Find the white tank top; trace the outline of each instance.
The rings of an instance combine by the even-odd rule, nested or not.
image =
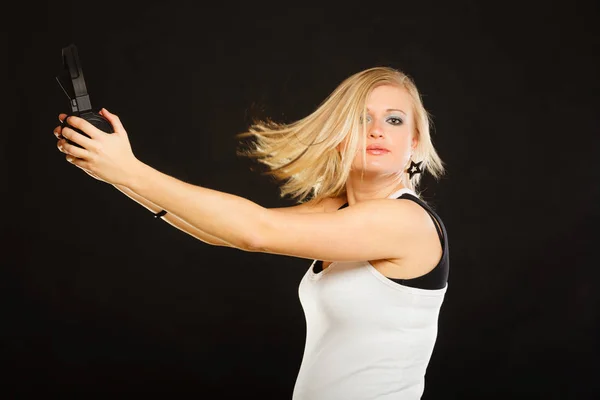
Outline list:
[[[293,391],[293,400],[363,400],[372,399],[383,400],[392,399],[397,400],[420,399],[423,393],[426,369],[432,354],[437,335],[438,318],[448,285],[442,289],[430,290],[404,286],[392,281],[380,273],[368,261],[354,262],[334,262],[317,274],[313,270],[315,259],[299,284],[299,296],[306,320],[307,332],[303,358]],[[405,193],[416,194],[407,188],[394,192],[389,198],[396,198]]]

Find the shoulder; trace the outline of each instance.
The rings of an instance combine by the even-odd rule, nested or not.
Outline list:
[[[412,209],[413,207],[415,213],[420,213],[424,217],[424,221],[430,222],[432,225],[437,224],[441,229],[443,224],[443,223],[441,218],[436,211],[434,207],[420,197],[416,195],[412,194],[408,194],[396,200],[401,200],[405,204],[412,204]]]
[[[403,208],[406,215],[410,215],[414,222],[426,228],[430,228],[434,227],[433,217],[435,213],[431,207],[422,199],[416,195],[410,194],[410,198],[402,197],[394,200]]]
[[[392,199],[385,199],[379,200],[388,204],[389,210],[392,210],[392,217],[404,219],[404,225],[412,230],[414,236],[420,232],[427,233],[432,228],[434,228],[433,222],[427,208],[418,202],[411,199],[404,198]],[[416,195],[415,197],[420,200]]]
[[[411,195],[412,198],[400,198],[395,200],[404,208],[404,212],[410,221],[408,227],[412,233],[410,239],[414,245],[412,255],[418,258],[423,257],[427,258],[433,256],[433,261],[439,261],[438,253],[441,258],[443,247],[443,243],[447,240],[444,226],[442,221],[432,208],[423,200],[419,196]]]
[[[405,241],[414,242],[419,241],[427,237],[436,232],[434,222],[425,207],[410,199],[380,198],[361,201],[343,209],[339,209],[345,202],[345,199],[330,199],[329,207],[331,211],[340,210],[340,215],[346,215],[348,219],[354,219],[358,221],[362,221],[363,226],[370,226],[369,230],[380,230],[387,233],[390,240],[396,240],[401,239]]]

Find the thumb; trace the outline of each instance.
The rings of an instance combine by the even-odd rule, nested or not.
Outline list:
[[[125,130],[118,116],[109,112],[109,111],[104,108],[100,109],[100,114],[108,120],[111,124],[115,130],[115,132],[119,132],[121,133],[125,132]]]

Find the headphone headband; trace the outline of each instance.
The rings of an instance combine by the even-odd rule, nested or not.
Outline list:
[[[79,59],[77,47],[73,44],[62,49],[63,69],[56,79],[70,101],[72,112],[79,113],[91,110],[92,108]]]

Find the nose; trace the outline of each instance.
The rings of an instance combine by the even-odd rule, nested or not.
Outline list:
[[[383,129],[381,125],[378,121],[373,121],[370,128],[369,133],[370,136],[373,137],[379,137],[383,136]]]

